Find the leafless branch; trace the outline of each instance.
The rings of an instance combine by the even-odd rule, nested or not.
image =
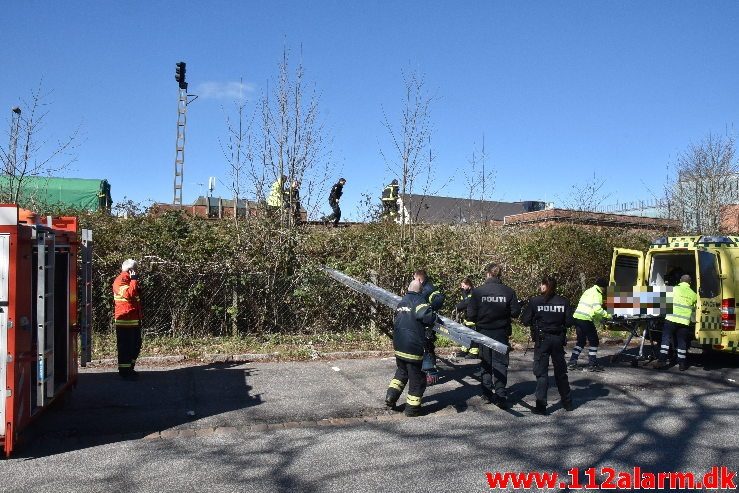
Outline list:
[[[8,148],[0,147],[0,166],[4,180],[0,184],[0,199],[7,202],[16,203],[23,201],[32,203],[36,198],[23,195],[23,182],[27,177],[50,176],[56,175],[66,170],[77,158],[72,152],[79,144],[81,136],[81,126],[77,126],[70,136],[51,145],[43,136],[49,104],[44,101],[48,94],[43,93],[42,82],[37,89],[31,92],[30,100],[23,99],[20,107],[14,109],[8,132],[9,138]]]
[[[673,165],[673,172],[665,189],[666,215],[681,222],[685,230],[701,234],[714,234],[722,231],[722,212],[725,206],[739,202],[739,163],[736,158],[735,149],[735,138],[730,135],[723,137],[710,134],[699,142],[690,144],[677,158]]]

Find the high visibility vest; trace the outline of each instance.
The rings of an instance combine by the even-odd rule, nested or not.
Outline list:
[[[598,322],[602,319],[610,318],[610,315],[602,307],[603,299],[601,288],[596,285],[585,291],[581,297],[574,313],[573,318],[580,320]]]
[[[674,287],[672,292],[673,296],[672,311],[666,315],[665,320],[682,325],[690,325],[693,310],[697,302],[697,295],[690,287],[688,283],[684,282],[680,282],[677,286]]]
[[[267,205],[273,207],[282,207],[284,198],[283,181],[281,178],[273,183],[271,187],[269,195],[267,199]]]
[[[114,317],[116,325],[122,325],[139,326],[141,317],[141,305],[139,295],[138,281],[131,279],[128,272],[121,272],[115,279],[112,287],[114,300]]]

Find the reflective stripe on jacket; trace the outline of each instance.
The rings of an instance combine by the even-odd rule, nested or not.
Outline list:
[[[426,326],[432,325],[436,319],[436,315],[421,293],[408,292],[399,303],[395,313],[393,336],[393,344],[396,357],[406,361],[419,362],[423,360],[426,337]]]
[[[596,285],[585,291],[581,297],[573,315],[574,319],[589,321],[596,323],[603,319],[607,319],[611,317],[603,308],[603,297],[601,288]]]
[[[387,185],[383,191],[382,196],[382,201],[396,201],[398,197],[398,193],[399,185]]]
[[[431,306],[431,310],[438,311],[442,307],[445,300],[445,296],[443,292],[435,287],[431,280],[427,278],[422,286],[422,291],[421,293],[425,299]]]
[[[466,320],[466,313],[467,307],[471,298],[471,289],[469,290],[460,290],[460,302],[456,305],[455,309],[460,317],[461,323],[469,327],[475,327],[475,323],[470,321]]]
[[[691,289],[689,284],[685,282],[681,282],[673,288],[672,295],[673,295],[672,310],[665,318],[668,321],[682,325],[689,325],[691,321],[693,310],[697,302],[697,294]]]
[[[284,182],[281,177],[279,178],[272,184],[269,195],[267,199],[267,205],[273,207],[282,207],[284,199]]]
[[[116,324],[121,325],[138,325],[141,318],[141,306],[139,296],[138,280],[131,280],[129,272],[121,272],[114,281],[112,287],[115,307],[114,316]]]

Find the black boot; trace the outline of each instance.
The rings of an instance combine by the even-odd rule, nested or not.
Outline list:
[[[687,362],[683,360],[682,359],[679,363],[679,370],[682,371],[686,371],[688,368]]]
[[[574,406],[572,400],[570,399],[566,400],[563,400],[562,402],[562,406],[565,410],[569,412],[574,410]]]
[[[495,394],[495,400],[494,404],[499,408],[503,410],[506,410],[510,408],[510,406],[506,397],[504,396],[499,395]]]
[[[546,409],[546,402],[538,400],[537,399],[534,409],[531,411],[535,414],[540,415],[545,415],[547,414]]]
[[[385,403],[387,407],[393,409],[397,401],[401,394],[397,389],[389,388],[386,394]]]
[[[406,404],[406,407],[404,412],[405,416],[410,417],[418,417],[420,414],[420,410],[421,406],[411,406]]]

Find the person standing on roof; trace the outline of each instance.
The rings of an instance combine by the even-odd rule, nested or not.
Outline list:
[[[333,221],[333,226],[337,227],[341,218],[340,199],[343,194],[343,187],[347,181],[342,177],[338,181],[331,189],[328,200],[329,204],[332,209],[332,214],[325,219],[327,223]]]
[[[678,285],[673,288],[672,293],[673,298],[672,303],[668,308],[669,312],[666,316],[663,328],[660,352],[658,358],[659,362],[658,369],[664,369],[668,367],[667,360],[669,349],[674,337],[677,356],[680,371],[685,371],[687,367],[687,349],[692,319],[697,302],[697,293],[689,286],[692,280],[690,275],[685,274],[680,277]]]
[[[398,213],[398,193],[399,187],[397,179],[393,179],[391,183],[384,188],[382,193],[383,217],[387,219],[393,220]]]
[[[577,363],[580,354],[585,347],[586,339],[589,346],[588,364],[587,370],[593,372],[604,370],[597,362],[597,354],[599,343],[599,339],[596,327],[602,320],[612,318],[603,307],[603,293],[609,283],[604,277],[599,277],[593,286],[585,291],[581,296],[573,317],[576,330],[577,341],[570,358],[568,369],[573,370],[578,368]]]
[[[137,262],[132,259],[128,259],[122,263],[122,271],[115,279],[112,286],[114,301],[114,322],[115,326],[118,357],[118,370],[121,377],[127,380],[135,380],[139,377],[135,369],[135,364],[141,350],[142,342],[141,322],[142,312],[140,297],[139,276],[137,272]]]
[[[276,213],[284,206],[285,192],[285,184],[288,178],[283,174],[275,180],[275,182],[271,185],[270,192],[267,198],[267,207],[272,213]]]
[[[523,324],[530,327],[535,346],[533,371],[537,381],[535,395],[536,400],[533,412],[542,415],[546,414],[549,379],[548,370],[550,357],[553,365],[555,379],[564,410],[570,411],[574,409],[571,398],[571,391],[568,380],[564,349],[567,328],[573,324],[573,314],[571,306],[568,300],[556,294],[556,280],[550,276],[544,276],[541,281],[540,288],[540,295],[532,298],[527,305],[521,319]]]
[[[472,290],[470,300],[467,309],[467,320],[474,323],[476,331],[510,347],[509,338],[512,333],[512,317],[518,317],[521,312],[521,306],[514,290],[501,282],[502,269],[500,265],[491,262],[486,268],[486,281],[480,286]],[[482,397],[502,409],[506,409],[508,405],[507,398],[507,372],[509,364],[509,355],[499,353],[486,346],[481,346],[480,350],[482,375],[481,382]]]
[[[301,213],[300,194],[300,182],[296,179],[293,180],[288,192],[287,201],[291,209],[291,215],[293,220],[293,224],[296,226],[300,225],[302,221]]]
[[[393,340],[397,368],[386,394],[385,402],[388,407],[393,408],[407,384],[408,392],[406,400],[405,414],[410,417],[418,416],[420,412],[422,399],[427,383],[422,367],[424,357],[426,340],[426,328],[433,325],[437,316],[422,294],[422,286],[419,281],[413,280],[408,287],[408,291],[396,308],[394,321]]]

